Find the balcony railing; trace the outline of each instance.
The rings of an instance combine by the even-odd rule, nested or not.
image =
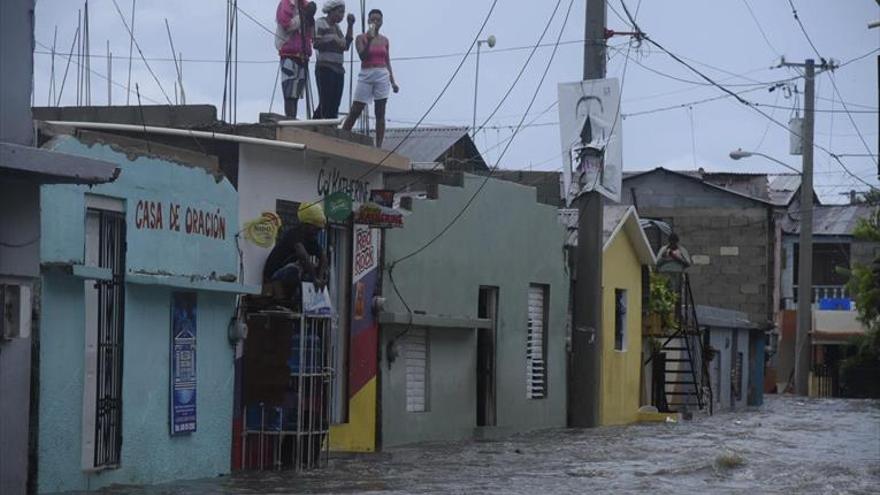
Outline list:
[[[814,307],[818,307],[818,302],[823,299],[845,299],[849,297],[847,289],[845,285],[814,285],[812,288],[812,294],[811,301]],[[786,309],[796,309],[799,295],[799,287],[794,285],[794,297],[785,300],[785,305]]]

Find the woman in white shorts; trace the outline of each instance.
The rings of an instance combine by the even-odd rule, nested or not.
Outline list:
[[[343,126],[344,130],[351,130],[366,106],[375,101],[376,135],[376,146],[381,148],[384,138],[386,105],[391,92],[397,93],[399,89],[394,77],[390,61],[390,44],[388,39],[379,33],[383,20],[383,13],[377,9],[372,9],[369,14],[369,27],[368,32],[357,36],[356,41],[356,47],[362,63],[355,92],[353,105]]]

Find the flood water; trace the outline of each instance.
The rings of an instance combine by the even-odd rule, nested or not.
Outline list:
[[[297,475],[290,473],[259,473],[142,488],[120,487],[106,492],[144,495],[175,494],[378,493],[382,494],[471,493],[549,494],[556,493],[735,493],[880,493],[880,401],[827,399],[822,400],[769,396],[763,408],[708,417],[676,424],[647,424],[579,430],[555,430],[519,435],[504,440],[434,444],[391,449],[379,454],[332,458],[328,469]]]

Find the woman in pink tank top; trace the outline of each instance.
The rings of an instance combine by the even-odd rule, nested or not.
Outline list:
[[[390,44],[389,39],[379,33],[383,20],[383,13],[377,9],[372,9],[369,14],[369,28],[367,32],[358,36],[356,40],[356,48],[362,62],[351,110],[343,126],[344,130],[351,130],[367,105],[375,101],[376,135],[376,146],[381,147],[384,139],[385,129],[385,117],[387,102],[391,92],[397,93],[399,89],[394,77],[390,61]]]

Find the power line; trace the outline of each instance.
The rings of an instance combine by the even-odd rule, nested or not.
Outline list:
[[[744,3],[751,17],[755,24],[768,47],[774,52],[777,56],[782,57],[782,55],[775,47],[770,41],[767,35],[758,19],[748,1],[749,0],[743,0],[743,4]]]
[[[857,133],[863,145],[868,153],[872,153],[871,149],[858,127],[852,114],[856,111],[851,112],[844,101],[841,93],[836,83],[836,79],[832,72],[829,77],[835,92],[850,121],[851,124]],[[797,22],[805,38],[820,60],[825,60],[822,56],[806,29],[798,14],[798,12],[792,0],[788,0],[791,7],[794,18]],[[877,159],[872,156],[872,161],[877,165],[878,163]]]
[[[672,52],[668,50],[648,35],[644,35],[644,39],[664,52],[674,60],[683,65],[702,78],[725,93],[734,98],[742,104],[760,114],[782,128],[794,133],[788,126],[776,120],[765,112],[738,94],[723,86],[716,82]],[[832,156],[839,165],[850,175],[871,188],[876,190],[876,187],[852,173],[843,161],[834,153],[818,144],[814,143],[814,147]]]
[[[426,243],[417,249],[404,256],[399,258],[391,263],[389,271],[393,271],[394,267],[400,263],[412,258],[422,252],[429,247],[449,231],[465,213],[484,188],[488,181],[497,170],[503,157],[509,149],[512,138],[500,155],[495,165],[486,176],[481,184],[457,215],[439,232]],[[539,83],[519,124],[524,122],[536,99],[545,80],[557,52],[557,47],[554,47],[543,74]],[[567,24],[570,15],[574,0],[570,1],[557,41],[559,42]]]
[[[558,0],[537,42],[533,47],[531,52],[521,67],[516,77],[491,114],[485,119],[480,127],[474,133],[474,137],[478,133],[488,128],[487,124],[500,109],[521,79],[522,76],[530,64],[538,48],[541,44],[550,28],[563,0]],[[558,100],[556,100],[532,120],[532,124],[539,119],[558,104]],[[413,184],[418,181],[411,181],[400,188],[398,192],[408,189]],[[499,143],[494,146],[483,151],[483,154],[487,154],[502,143]],[[434,172],[441,164],[437,163],[426,172]],[[499,129],[504,128],[501,126],[493,127]],[[528,114],[527,113],[521,117],[524,119]]]

